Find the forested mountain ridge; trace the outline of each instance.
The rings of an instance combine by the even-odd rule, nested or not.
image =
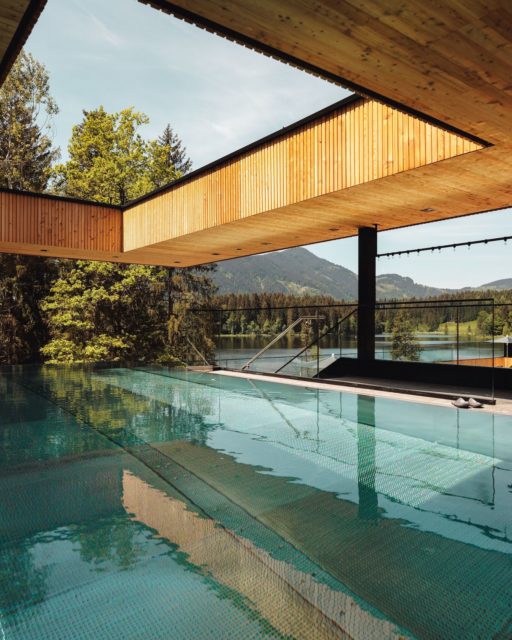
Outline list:
[[[245,257],[218,263],[218,268],[213,277],[219,294],[237,293],[280,293],[294,295],[327,295],[339,300],[353,300],[357,298],[357,274],[346,268],[321,258],[304,248],[295,248],[261,255]],[[377,275],[377,296],[381,299],[412,297],[418,298],[438,295],[452,291],[423,285],[416,283],[410,278],[394,274]]]
[[[357,275],[350,270],[320,258],[303,247],[283,251],[235,259],[218,263],[218,268],[213,277],[218,289],[219,294],[232,293],[279,293],[295,295],[329,295],[336,299],[351,299],[357,297]]]
[[[346,268],[321,258],[304,248],[294,248],[287,250],[220,262],[213,278],[220,295],[232,293],[279,293],[291,295],[318,296],[330,296],[337,300],[357,300],[357,274]],[[475,287],[466,287],[460,290],[438,288],[417,283],[408,277],[391,273],[376,276],[377,299],[422,298],[455,293],[459,291],[512,290],[512,278],[501,279]]]

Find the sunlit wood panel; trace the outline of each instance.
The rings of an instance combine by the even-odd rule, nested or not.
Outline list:
[[[378,95],[438,119],[491,142],[510,140],[512,53],[511,30],[512,4],[503,0],[446,0],[442,2],[371,0],[319,0],[312,2],[297,0],[167,0],[140,0],[146,3],[263,52],[337,81],[362,94]]]
[[[26,194],[0,190],[0,251],[75,258],[79,257],[111,260],[119,258],[122,248],[122,215],[120,209],[71,200]]]
[[[371,100],[356,99],[350,101],[320,117],[258,146],[204,173],[194,176],[159,194],[127,209],[124,214],[124,244],[125,252],[248,218],[264,212],[274,211],[277,224],[280,209],[436,162],[477,150],[482,145]],[[304,237],[301,241],[308,242],[310,238]]]

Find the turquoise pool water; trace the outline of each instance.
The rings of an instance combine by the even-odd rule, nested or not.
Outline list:
[[[485,411],[468,411],[207,374],[184,373],[157,368],[68,369],[27,367],[0,374],[0,640],[81,639],[353,638],[512,639],[512,419]]]

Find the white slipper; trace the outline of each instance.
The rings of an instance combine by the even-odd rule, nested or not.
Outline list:
[[[452,405],[456,407],[457,408],[463,408],[465,409],[470,408],[470,403],[466,400],[461,397],[458,398],[458,399],[452,402]]]
[[[469,400],[468,402],[470,407],[473,408],[482,408],[483,406],[484,405],[473,398],[469,398]]]

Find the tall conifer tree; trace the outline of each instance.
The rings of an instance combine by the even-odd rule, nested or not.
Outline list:
[[[22,52],[0,90],[0,187],[39,192],[44,191],[47,185],[52,163],[58,155],[58,151],[54,149],[50,135],[51,118],[59,111],[50,93],[49,78],[46,68],[29,54]],[[55,262],[48,259],[7,254],[0,254],[0,363],[14,364],[39,360],[39,350],[47,338],[47,331],[41,314],[40,301],[47,292],[55,274]]]

